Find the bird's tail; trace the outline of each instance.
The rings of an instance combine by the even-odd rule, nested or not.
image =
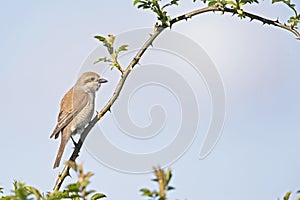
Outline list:
[[[68,141],[68,139],[64,138],[62,134],[60,146],[57,154],[55,162],[53,168],[54,169],[58,167],[60,163],[62,156],[63,153],[66,145]]]

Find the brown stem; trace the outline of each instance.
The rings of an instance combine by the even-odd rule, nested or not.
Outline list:
[[[114,54],[110,54],[112,58],[114,64],[121,73],[124,73],[124,71],[122,67],[119,63],[118,60]]]
[[[159,193],[160,199],[165,200],[167,200],[166,193],[165,194],[166,183],[164,170],[159,167],[158,168],[154,167],[153,169],[156,176],[157,182],[158,180],[159,188]]]

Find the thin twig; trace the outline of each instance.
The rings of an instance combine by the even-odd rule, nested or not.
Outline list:
[[[164,170],[159,167],[158,168],[154,167],[153,169],[158,183],[159,185],[159,193],[160,199],[165,200],[167,200],[166,193],[165,188],[166,190],[166,183],[165,174]]]

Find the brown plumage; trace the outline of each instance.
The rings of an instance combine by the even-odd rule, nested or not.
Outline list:
[[[60,107],[60,111],[58,117],[57,124],[53,132],[50,137],[58,138],[58,137],[61,132],[61,141],[57,156],[54,164],[53,169],[59,166],[62,155],[66,145],[72,134],[77,134],[82,132],[84,128],[91,119],[93,115],[94,111],[94,105],[95,95],[96,91],[100,88],[101,84],[108,81],[102,78],[96,73],[92,72],[84,72],[79,78],[76,83],[64,96],[61,102]]]

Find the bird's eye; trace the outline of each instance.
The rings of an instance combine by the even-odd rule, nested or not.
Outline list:
[[[90,79],[91,81],[95,81],[95,77],[91,77]]]

